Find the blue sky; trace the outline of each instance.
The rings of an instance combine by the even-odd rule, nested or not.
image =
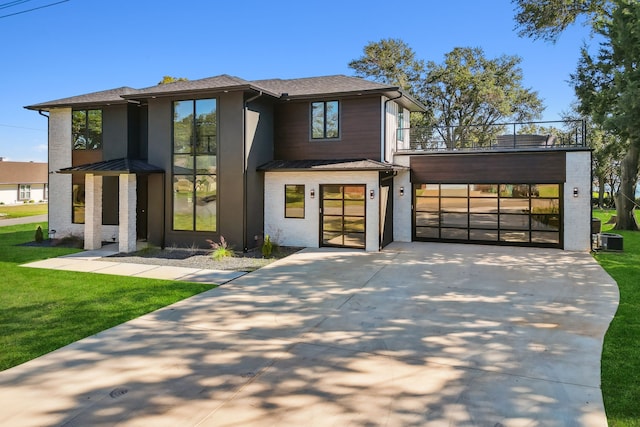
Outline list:
[[[9,14],[52,4],[61,0],[27,0],[16,6],[2,7],[14,2],[0,0],[0,38],[3,42],[0,87],[0,157],[14,161],[47,161],[46,119],[22,106],[80,94],[125,86],[140,88],[155,85],[165,75],[195,79],[224,74],[235,75],[244,79],[289,78],[353,73],[346,64],[361,56],[366,43],[386,38],[400,38],[413,48],[420,59],[442,62],[445,54],[455,47],[481,47],[491,59],[504,54],[521,56],[525,86],[537,91],[547,107],[543,115],[544,120],[559,120],[561,112],[568,109],[575,96],[567,81],[575,68],[582,43],[589,40],[589,30],[579,25],[571,27],[556,44],[519,38],[514,31],[513,6],[509,0],[407,0],[403,2],[347,0],[304,1],[298,0],[247,1],[183,0],[178,2],[157,0],[72,0],[26,13],[3,17]]]

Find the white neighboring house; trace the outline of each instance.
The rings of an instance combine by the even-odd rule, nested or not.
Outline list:
[[[47,163],[35,162],[18,162],[6,161],[0,157],[0,204],[9,205],[16,204],[46,202],[48,199],[48,170]]]

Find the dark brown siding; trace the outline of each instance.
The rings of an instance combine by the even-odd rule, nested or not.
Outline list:
[[[527,153],[493,153],[430,155],[412,156],[410,161],[411,173],[411,181],[416,183],[536,183],[540,184],[566,182],[565,152],[529,152]]]
[[[360,97],[344,99],[340,99],[340,139],[315,141],[310,138],[310,101],[292,101],[276,105],[275,125],[274,158],[281,160],[296,160],[341,159],[364,158],[381,161],[381,97]]]
[[[72,166],[77,166],[99,162],[103,160],[103,150],[72,150]]]

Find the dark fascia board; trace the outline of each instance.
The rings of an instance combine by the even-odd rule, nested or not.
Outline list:
[[[304,100],[337,98],[352,97],[371,95],[383,95],[390,99],[392,99],[411,111],[426,111],[427,108],[422,104],[409,95],[405,93],[399,88],[392,88],[362,90],[341,92],[323,93],[296,95],[291,95],[283,94],[280,99],[284,101],[293,100]]]
[[[130,102],[124,99],[120,101],[98,102],[72,103],[58,103],[60,104],[52,103],[47,103],[46,105],[40,106],[38,104],[29,106],[24,106],[25,109],[36,111],[49,111],[52,109],[61,108],[84,109],[97,109],[102,108],[106,106],[117,105],[122,105],[127,104]]]

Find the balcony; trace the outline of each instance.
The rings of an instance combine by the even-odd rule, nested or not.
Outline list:
[[[491,125],[436,127],[417,127],[396,129],[393,144],[397,153],[446,152],[493,151],[533,151],[553,149],[570,149],[587,147],[585,120],[569,120],[565,121],[510,123]]]

